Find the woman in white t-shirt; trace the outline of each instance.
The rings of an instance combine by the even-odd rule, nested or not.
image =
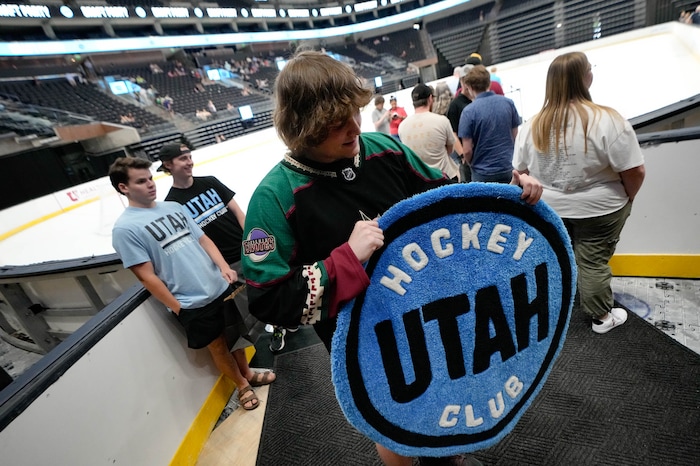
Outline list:
[[[643,157],[633,129],[629,123],[614,109],[593,103],[589,91],[593,78],[591,67],[585,54],[578,51],[557,56],[550,66],[547,74],[545,102],[539,113],[522,127],[515,141],[514,167],[522,173],[528,173],[542,182],[544,189],[542,197],[562,218],[571,236],[578,269],[578,295],[582,309],[593,318],[592,328],[595,333],[605,333],[627,321],[627,312],[615,307],[610,283],[612,274],[608,263],[613,254],[624,224],[631,211],[631,204],[642,184],[645,173]]]

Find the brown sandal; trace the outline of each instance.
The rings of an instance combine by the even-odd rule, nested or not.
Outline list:
[[[251,410],[255,409],[260,405],[259,400],[255,393],[250,385],[249,385],[244,388],[239,389],[238,397],[240,406],[246,410]],[[252,402],[252,405],[248,406],[245,405]]]
[[[249,381],[250,385],[253,387],[257,387],[270,384],[276,380],[276,377],[273,371],[268,370],[263,372],[255,372]]]

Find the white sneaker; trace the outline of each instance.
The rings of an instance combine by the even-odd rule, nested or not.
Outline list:
[[[612,329],[625,323],[628,317],[627,313],[624,309],[618,308],[612,308],[609,313],[611,317],[605,321],[594,319],[592,325],[592,329],[595,333],[602,334],[606,333]]]

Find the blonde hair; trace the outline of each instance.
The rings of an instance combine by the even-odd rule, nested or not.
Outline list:
[[[434,100],[432,112],[438,114],[445,115],[447,111],[452,100],[452,93],[448,85],[444,82],[440,82],[436,84],[435,93],[435,100]]]
[[[572,52],[556,57],[549,67],[546,82],[545,101],[541,110],[532,120],[532,133],[534,146],[540,153],[547,153],[558,148],[561,140],[566,140],[566,129],[570,118],[579,118],[583,127],[584,139],[584,152],[587,152],[587,138],[589,126],[593,123],[602,111],[610,113],[613,117],[622,119],[618,112],[611,108],[598,105],[593,103],[585,80],[590,65],[585,54],[581,52]],[[594,121],[590,121],[587,109],[593,110]],[[553,135],[554,147],[550,147]]]
[[[333,127],[343,123],[372,100],[373,92],[364,86],[361,80],[348,65],[340,62],[323,53],[310,50],[302,50],[295,55],[280,72],[275,83],[276,106],[273,117],[275,126],[279,136],[293,154],[298,153],[318,145],[324,141]]]

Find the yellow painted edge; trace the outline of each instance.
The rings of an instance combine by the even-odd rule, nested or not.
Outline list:
[[[686,278],[695,279],[700,278],[700,255],[691,254],[683,255],[655,254],[615,254],[610,262],[610,265],[614,276],[649,277],[670,278]]]
[[[14,235],[30,228],[34,226],[64,213],[86,205],[97,200],[99,197],[94,197],[59,210],[48,214],[33,220],[13,229],[1,234],[0,235],[0,241],[4,240]]]
[[[201,451],[208,440],[209,436],[236,387],[234,382],[221,374],[192,423],[176,452],[170,462],[170,466],[188,466],[195,465]],[[255,354],[254,346],[245,347],[246,358],[249,362]]]

